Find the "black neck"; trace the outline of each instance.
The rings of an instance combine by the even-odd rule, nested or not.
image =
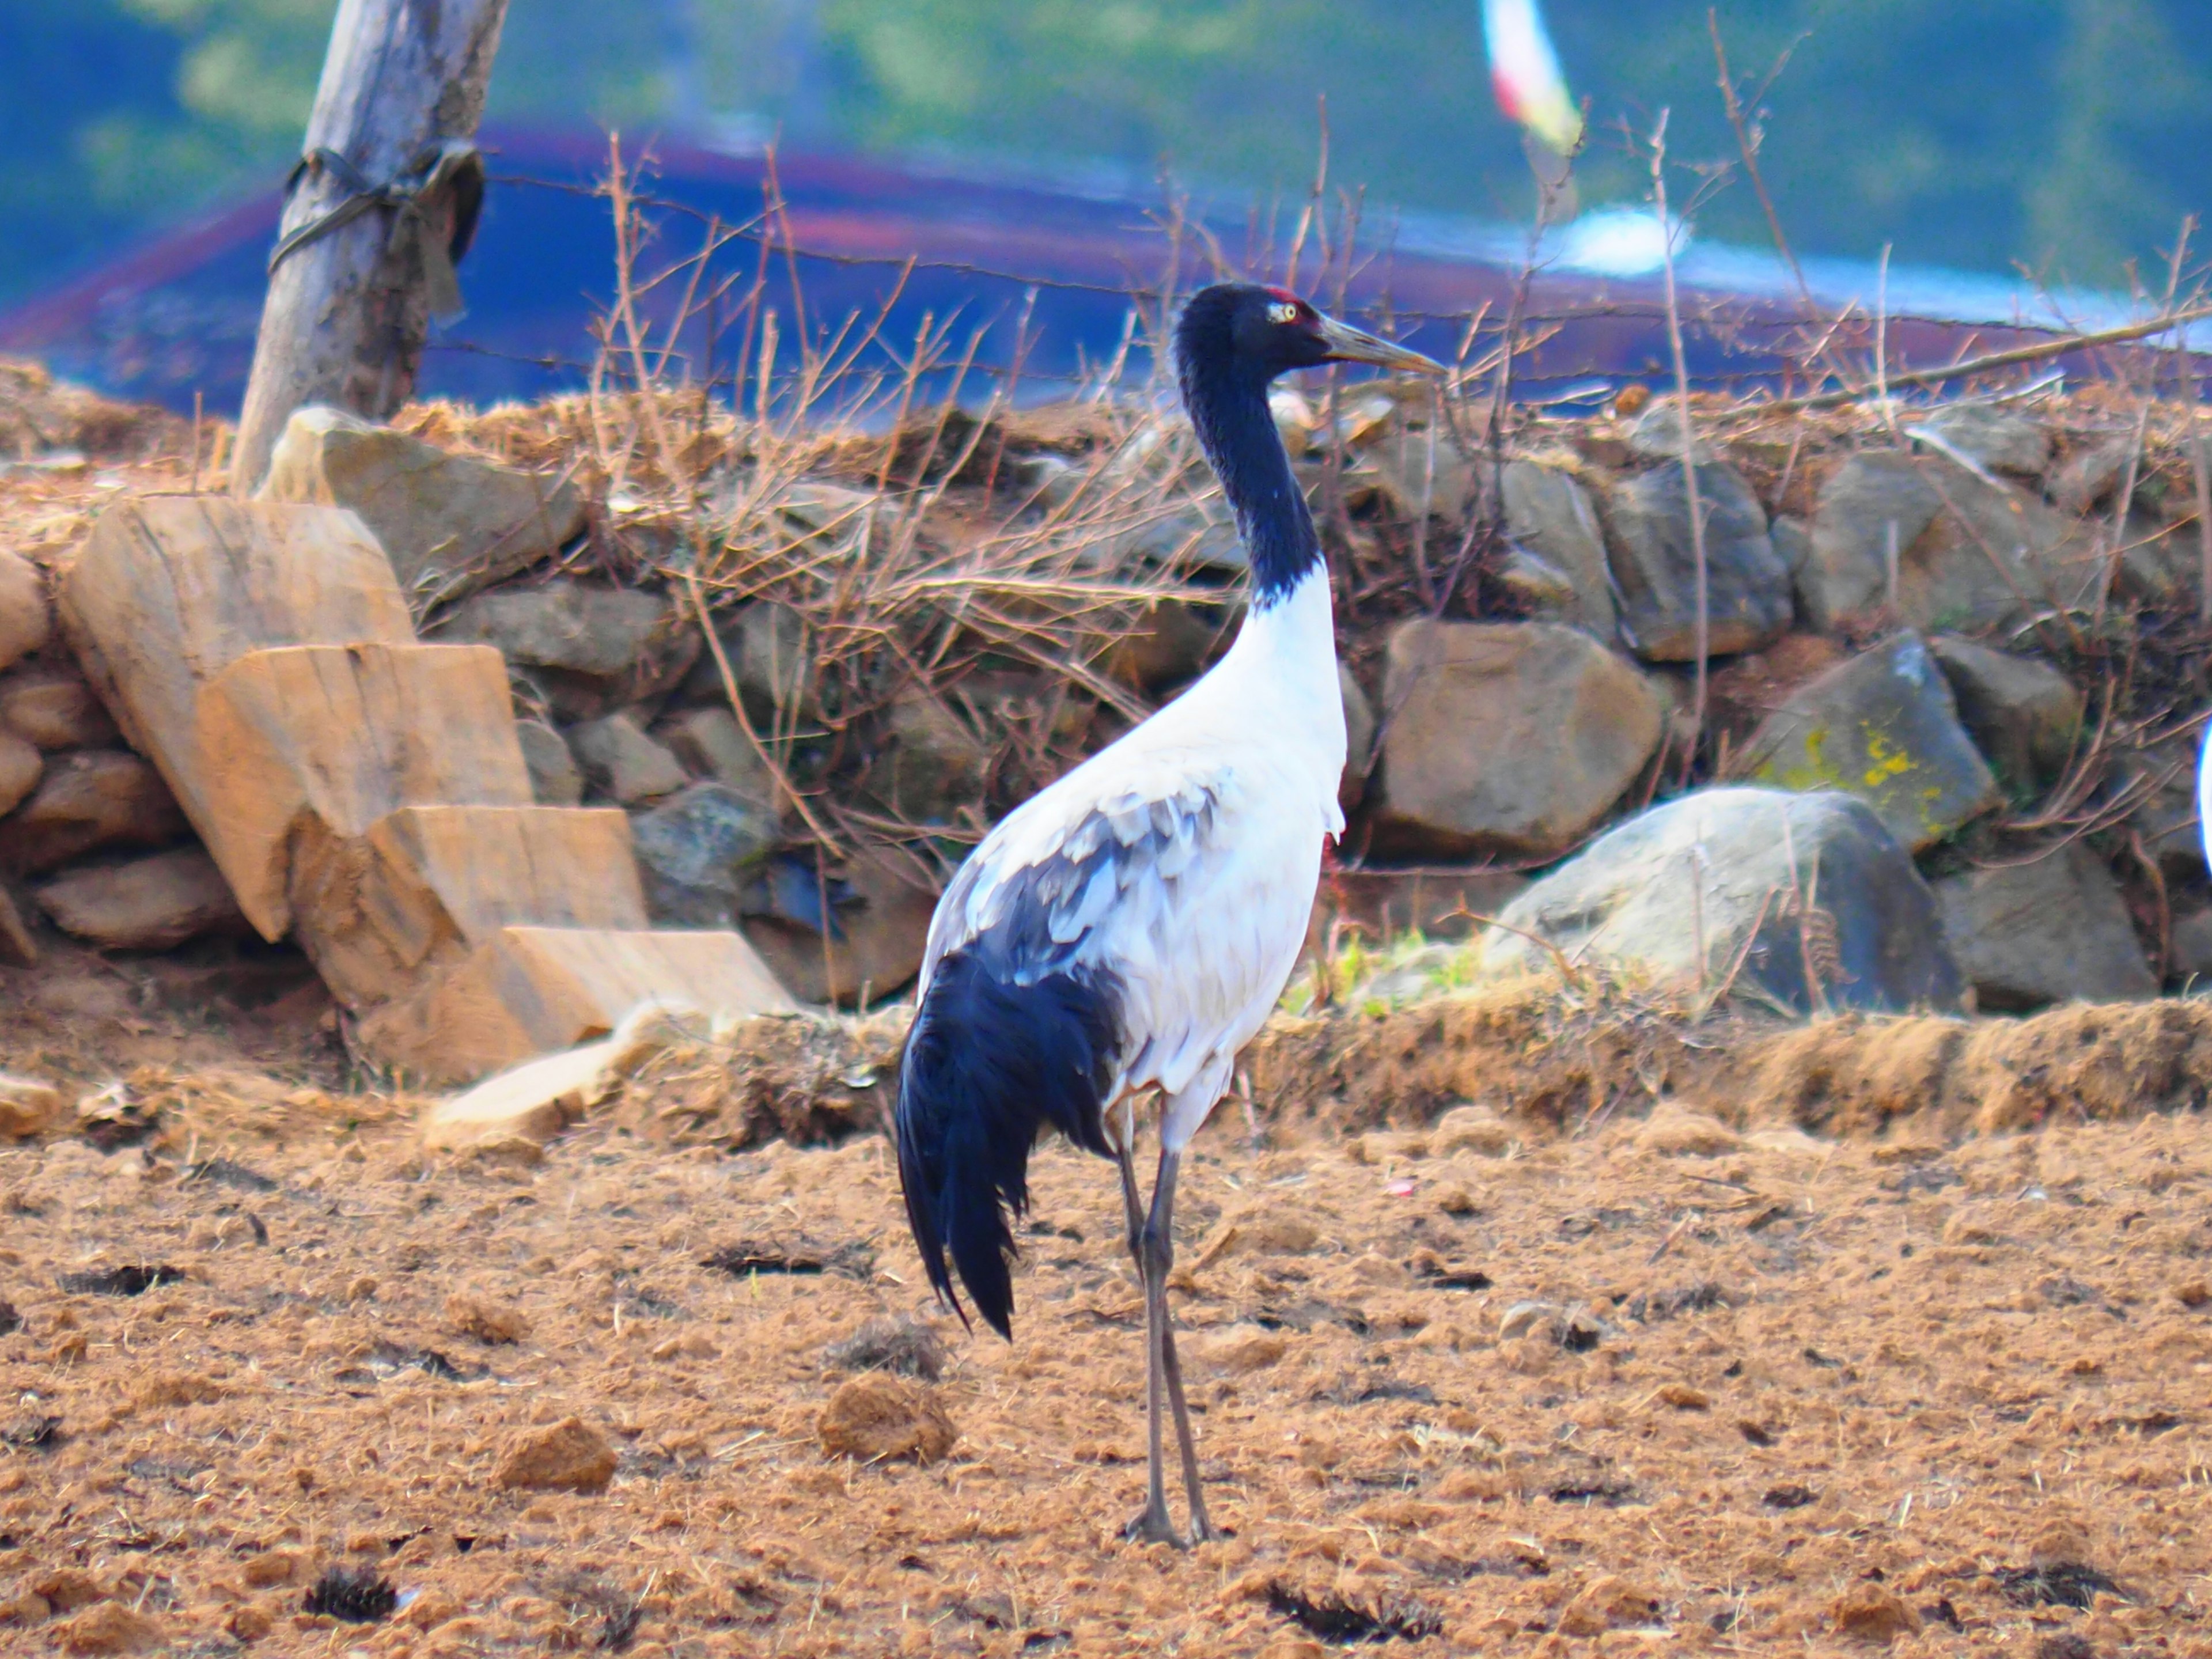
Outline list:
[[[1183,395],[1199,442],[1222,484],[1251,561],[1253,608],[1264,610],[1286,596],[1306,575],[1323,563],[1320,539],[1273,418],[1265,381],[1239,372],[1234,364],[1188,364],[1182,378]]]

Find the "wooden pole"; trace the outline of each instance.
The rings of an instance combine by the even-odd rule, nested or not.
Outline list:
[[[507,0],[340,0],[302,154],[288,198],[233,460],[232,487],[241,495],[258,487],[287,420],[303,404],[328,403],[372,419],[387,418],[412,392],[431,313],[457,305],[450,262],[465,248],[481,199],[483,173],[473,149]]]

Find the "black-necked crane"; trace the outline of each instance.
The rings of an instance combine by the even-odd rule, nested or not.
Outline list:
[[[896,1133],[908,1218],[933,1285],[957,1311],[953,1268],[986,1322],[1011,1337],[1012,1216],[1026,1209],[1029,1153],[1047,1128],[1118,1163],[1131,1249],[1146,1291],[1149,1486],[1131,1538],[1179,1543],[1164,1496],[1163,1402],[1174,1419],[1194,1540],[1214,1536],[1205,1507],[1166,1298],[1176,1184],[1184,1150],[1230,1085],[1236,1057],[1277,1003],[1306,934],[1325,840],[1343,829],[1337,794],[1346,746],[1327,568],[1318,535],[1270,412],[1268,386],[1284,372],[1341,361],[1436,374],[1433,361],[1327,317],[1285,289],[1225,283],[1194,294],[1178,317],[1172,343],[1179,386],[1197,438],[1231,506],[1250,561],[1248,612],[1231,648],[1188,691],[997,823],[953,878],[934,914],[899,1079]],[[1140,1200],[1134,1166],[1137,1103],[1158,1097],[1160,1159],[1149,1209]]]

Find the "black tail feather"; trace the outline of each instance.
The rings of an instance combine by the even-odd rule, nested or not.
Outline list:
[[[1119,988],[1111,975],[1078,969],[1024,983],[996,977],[970,954],[956,951],[939,963],[909,1035],[901,1064],[896,1126],[902,1179],[910,1226],[933,1286],[966,1320],[951,1276],[954,1268],[987,1324],[1010,1337],[1012,1305],[1010,1264],[1017,1251],[1010,1220],[1027,1208],[1026,1168],[1031,1147],[1045,1127],[1056,1128],[1088,1151],[1111,1156],[1101,1118],[1121,1040]]]

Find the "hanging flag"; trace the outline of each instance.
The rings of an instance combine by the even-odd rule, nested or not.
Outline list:
[[[1556,154],[1564,156],[1572,152],[1582,137],[1583,116],[1569,94],[1556,53],[1534,0],[1485,0],[1484,23],[1494,90],[1500,109]]]

